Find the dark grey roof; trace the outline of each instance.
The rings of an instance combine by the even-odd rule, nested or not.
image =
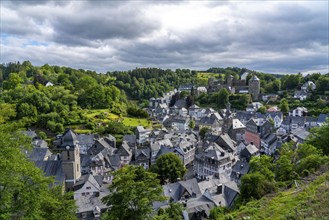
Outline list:
[[[91,146],[93,145],[95,141],[94,138],[94,134],[79,134],[81,135],[77,135],[77,140],[78,140],[80,145],[84,145]]]
[[[90,155],[86,154],[88,155],[84,154],[81,154],[80,157],[80,163],[81,167],[88,167],[90,163],[91,159]]]
[[[64,173],[62,169],[62,161],[60,160],[53,160],[51,161],[34,161],[35,165],[40,169],[43,171],[44,175],[48,177],[53,176],[55,180],[55,185],[60,185],[64,183],[65,177]]]
[[[283,117],[283,113],[280,111],[276,112],[266,112],[265,116],[266,114],[266,117],[270,116],[273,120],[277,115],[280,119],[281,118]]]
[[[298,128],[291,131],[292,134],[298,138],[302,140],[306,140],[309,135],[310,135],[310,132],[306,131],[305,129],[301,127],[302,128]]]
[[[136,135],[124,135],[123,137],[123,141],[127,141],[126,142],[135,144],[136,142]]]
[[[211,117],[213,116],[207,117],[208,116],[201,118],[199,122],[199,124],[210,125],[214,125],[216,121],[216,117]]]
[[[46,159],[46,157],[51,156],[51,154],[52,154],[48,148],[40,148],[34,147],[36,148],[33,148],[31,153],[28,155],[30,156],[28,156],[31,161],[42,161]]]
[[[96,140],[94,145],[90,148],[88,150],[88,154],[91,155],[96,155],[102,151],[102,150],[107,149],[109,150],[109,154],[113,154],[115,150],[117,149],[113,147],[103,138]]]
[[[168,197],[175,202],[179,201],[181,199],[185,192],[187,192],[191,197],[192,195],[196,196],[196,197],[201,195],[201,192],[196,179],[192,179],[184,181],[180,181],[175,183],[168,184],[163,186],[164,194],[164,195]]]
[[[329,118],[329,113],[327,114],[320,114],[318,119],[317,122],[320,123],[324,123],[326,120],[327,119]]]
[[[85,184],[88,181],[89,182],[95,187],[99,190],[101,189],[101,184],[98,183],[98,182],[92,174],[84,174],[86,175],[82,175],[79,179],[74,185],[73,187],[74,191],[81,189]]]
[[[247,174],[249,172],[250,168],[250,166],[248,162],[244,161],[237,161],[233,167],[232,165],[232,173],[236,173],[235,174],[239,173],[241,176]]]
[[[158,157],[164,154],[168,153],[172,153],[176,150],[174,148],[170,148],[166,146],[161,146],[160,150],[157,155],[157,157]]]
[[[150,149],[148,148],[144,148],[146,149],[136,149],[135,156],[135,160],[138,160],[139,157],[144,155],[144,158],[145,156],[148,160],[150,157]]]
[[[225,150],[229,150],[227,151],[232,152],[236,150],[236,144],[230,137],[227,133],[223,133],[225,134],[220,134],[216,140],[214,141]]]
[[[34,139],[36,140],[32,141],[32,145],[35,147],[46,148],[48,148],[48,144],[45,140],[39,139]]]
[[[184,107],[185,109],[186,105],[186,101],[184,99],[180,99],[176,101],[174,105],[176,107],[180,109]]]
[[[318,118],[314,117],[306,117],[306,122],[317,122],[318,120]]]
[[[224,185],[224,193],[227,206],[230,207],[232,206],[233,202],[239,193],[239,191],[233,187],[228,183],[227,183],[225,184]]]
[[[305,117],[293,116],[291,116],[291,123],[294,124],[298,124],[299,127],[305,126],[304,125],[306,121]]]
[[[114,155],[112,155],[108,157],[109,161],[108,160],[110,167],[111,165],[112,169],[116,170],[119,169],[120,165],[121,167],[121,163],[120,156],[116,154]]]
[[[130,156],[132,153],[132,151],[130,147],[127,142],[123,141],[121,146],[119,148],[117,152],[120,156]]]
[[[272,134],[274,133],[270,134],[267,138],[266,136],[265,142],[270,145],[274,143],[277,139],[277,138],[276,134]]]
[[[75,145],[77,142],[77,137],[75,133],[69,128],[70,129],[67,129],[64,133],[62,137],[62,147],[71,146],[71,147],[75,146]]]

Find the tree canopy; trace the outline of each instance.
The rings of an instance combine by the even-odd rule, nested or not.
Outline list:
[[[114,178],[111,186],[110,187],[111,194],[103,198],[103,202],[110,207],[110,211],[108,212],[104,219],[116,219],[120,220],[131,219],[141,220],[150,219],[153,212],[152,203],[156,201],[164,201],[166,197],[162,196],[162,188],[157,178],[156,180],[156,174],[146,171],[143,167],[139,166],[138,167],[127,165],[115,172],[114,173]]]
[[[186,172],[186,169],[183,163],[179,157],[173,153],[168,153],[160,156],[156,161],[156,162],[151,168],[152,171],[158,174],[158,178],[160,179],[160,183],[163,184],[167,182],[167,181],[171,182],[175,182],[179,179],[177,178],[182,178]]]
[[[63,189],[60,187],[51,187],[53,180],[50,178],[43,176],[42,171],[36,167],[33,163],[29,161],[25,153],[27,151],[31,149],[30,144],[30,140],[28,140],[15,128],[3,125],[1,125],[0,130],[0,215],[0,219],[71,219],[75,219],[75,209],[76,209],[72,194],[63,194]]]

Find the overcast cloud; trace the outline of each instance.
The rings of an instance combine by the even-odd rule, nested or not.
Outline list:
[[[128,70],[136,67],[183,68],[203,70],[213,67],[237,66],[270,73],[329,72],[329,19],[328,15],[329,7],[328,1],[223,1],[160,1],[154,2],[146,1],[22,1],[1,1],[1,63],[29,60],[35,65],[48,64],[95,70],[102,72],[117,70]]]

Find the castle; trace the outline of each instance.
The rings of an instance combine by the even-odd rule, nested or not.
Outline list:
[[[247,76],[249,73],[245,72],[241,77],[241,79],[236,79],[231,75],[228,76],[226,82],[225,82],[221,79],[215,80],[217,79],[211,78],[208,79],[208,92],[216,92],[223,88],[227,89],[230,92],[234,94],[236,93],[239,94],[249,94],[252,96],[252,100],[254,101],[258,101],[259,100],[260,88],[260,82],[259,78],[255,75],[252,76],[247,83]]]

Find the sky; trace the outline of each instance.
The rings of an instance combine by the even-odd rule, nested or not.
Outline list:
[[[154,67],[168,69],[187,68],[197,70],[205,70],[211,67],[238,67],[270,73],[307,73],[314,72],[329,73],[329,1],[298,1],[294,0],[268,1],[172,1],[128,1],[100,0],[30,1],[2,0],[0,3],[1,63],[13,62],[29,60],[34,65],[40,66],[46,64],[93,70],[100,72],[119,70],[127,70],[142,67]]]

